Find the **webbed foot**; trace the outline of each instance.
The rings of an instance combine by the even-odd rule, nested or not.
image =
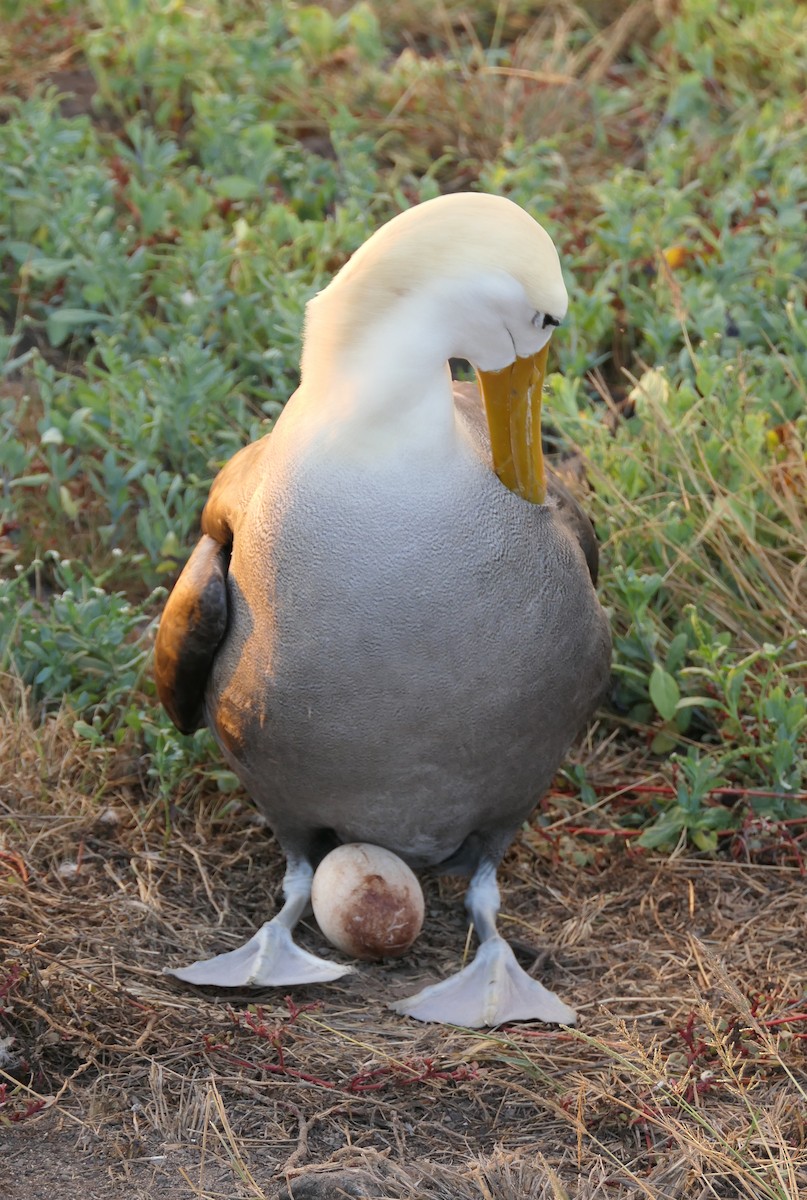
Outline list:
[[[423,1021],[455,1024],[473,1028],[495,1026],[506,1022],[532,1019],[563,1024],[575,1024],[576,1014],[552,992],[530,977],[519,965],[510,946],[497,933],[481,944],[473,962],[455,975],[391,1006],[397,1012]]]
[[[333,963],[305,951],[294,943],[289,929],[276,918],[264,924],[252,938],[239,948],[177,969],[165,968],[163,972],[186,982],[224,987],[261,986],[285,986],[318,982],[329,982],[351,972],[352,968]]]

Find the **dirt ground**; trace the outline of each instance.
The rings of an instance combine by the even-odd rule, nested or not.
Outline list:
[[[502,867],[503,929],[527,965],[579,1011],[578,1030],[526,1024],[479,1032],[414,1023],[389,1012],[387,1003],[455,970],[467,948],[461,880],[425,878],[427,924],[409,955],[389,964],[363,964],[341,981],[284,995],[269,989],[222,994],[166,979],[161,969],[240,943],[276,906],[282,872],[281,854],[246,802],[207,795],[176,811],[144,804],[135,763],[123,764],[112,777],[106,759],[83,748],[59,719],[38,728],[6,713],[0,750],[7,770],[0,788],[0,1049],[0,1196],[12,1200],[60,1197],[293,1197],[359,1196],[450,1200],[513,1200],[517,1197],[798,1197],[807,1193],[805,937],[807,908],[803,862],[785,846],[766,845],[762,829],[717,862],[704,857],[659,858],[638,851],[630,838],[608,835],[588,810],[588,833],[572,833],[574,813],[543,809],[521,835]],[[300,934],[306,948],[333,955],[311,919]]]

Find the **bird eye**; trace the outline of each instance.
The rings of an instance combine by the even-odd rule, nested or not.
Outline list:
[[[556,318],[546,313],[543,318],[542,326],[543,330],[549,326],[556,327],[560,325],[560,321]]]
[[[532,324],[537,328],[545,329],[548,327],[557,327],[561,323],[558,319],[548,314],[544,314],[537,311],[532,319]]]

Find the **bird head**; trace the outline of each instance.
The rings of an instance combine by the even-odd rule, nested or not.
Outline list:
[[[568,298],[555,245],[541,225],[522,208],[506,198],[479,193],[460,193],[429,200],[394,217],[359,248],[330,284],[308,305],[303,373],[314,351],[330,360],[365,354],[373,339],[383,346],[382,330],[389,336],[418,320],[418,352],[445,362],[450,357],[466,358],[476,370],[487,413],[495,471],[505,485],[525,499],[541,504],[546,496],[540,433],[540,408],[548,342],[567,312]]]

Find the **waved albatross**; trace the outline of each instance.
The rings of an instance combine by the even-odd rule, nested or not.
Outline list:
[[[314,868],[340,842],[367,842],[388,848],[412,867],[471,874],[466,904],[481,945],[471,965],[393,1007],[413,1017],[477,1027],[528,1018],[571,1023],[574,1011],[522,970],[495,925],[500,905],[496,866],[603,693],[611,662],[608,623],[595,594],[597,550],[592,527],[577,503],[543,467],[540,430],[541,391],[550,336],[567,312],[567,295],[555,246],[541,226],[514,202],[485,194],[457,194],[428,201],[397,216],[373,235],[307,308],[300,384],[270,434],[236,454],[215,479],[202,519],[203,534],[166,604],[156,644],[155,667],[160,698],[180,731],[191,732],[205,721],[285,850],[284,906],[245,946],[170,973],[198,985],[286,985],[335,979],[349,970],[299,949],[290,934],[308,907]],[[476,369],[483,399],[472,385],[452,384],[447,363],[453,357],[468,359]]]

